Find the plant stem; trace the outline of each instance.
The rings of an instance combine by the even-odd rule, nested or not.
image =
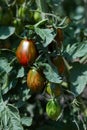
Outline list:
[[[40,14],[42,15],[42,19],[46,18],[45,17],[44,13],[48,12],[48,8],[47,3],[45,0],[36,0],[37,7],[39,8],[41,12],[45,12]]]
[[[48,8],[46,0],[36,0],[37,5],[39,9],[43,12],[48,12]]]

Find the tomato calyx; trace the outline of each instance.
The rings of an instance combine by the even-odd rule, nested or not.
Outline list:
[[[57,97],[61,95],[61,88],[59,84],[54,84],[50,82],[48,82],[46,86],[46,88],[45,92],[49,95],[55,97]]]

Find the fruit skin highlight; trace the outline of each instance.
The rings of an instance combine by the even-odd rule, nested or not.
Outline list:
[[[21,65],[26,66],[29,64],[30,65],[34,62],[37,57],[37,50],[35,45],[33,41],[31,40],[29,40],[25,39],[21,41],[18,47],[16,52],[16,56],[18,60]]]

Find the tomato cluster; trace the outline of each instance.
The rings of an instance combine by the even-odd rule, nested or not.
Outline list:
[[[56,120],[60,114],[61,113],[61,109],[60,104],[54,99],[59,98],[62,93],[61,89],[61,85],[59,84],[51,83],[46,77],[43,71],[44,68],[39,68],[41,67],[37,65],[37,60],[40,55],[39,52],[43,51],[44,50],[39,50],[35,41],[37,38],[33,40],[31,39],[34,39],[30,36],[25,35],[25,37],[29,37],[24,39],[24,36],[23,39],[19,44],[16,51],[16,56],[17,60],[20,64],[21,65],[26,69],[26,68],[30,68],[29,69],[27,73],[27,77],[26,80],[28,88],[34,93],[40,93],[45,92],[45,94],[53,98],[49,101],[48,102],[46,106],[46,112],[49,118]],[[28,23],[32,24],[36,24],[42,20],[43,20],[42,17],[40,9],[38,8],[32,12],[30,11],[29,10],[26,5],[22,3],[24,3],[24,0],[16,0],[16,2],[18,5],[18,17],[13,20],[13,24],[15,27],[15,31],[20,37],[20,33],[23,32],[23,23],[24,25]],[[58,72],[60,75],[64,74],[65,70],[65,65],[62,57],[60,54],[53,57],[50,57],[50,60],[58,70]],[[56,35],[54,38],[56,45],[56,47],[60,49],[61,51],[63,40],[63,33],[62,29],[58,28],[56,28]],[[54,44],[54,42],[49,50],[53,51],[55,50],[55,46],[53,49]],[[50,43],[48,47],[52,44]],[[41,25],[44,26],[45,24]],[[47,26],[46,28],[48,28]],[[56,87],[53,87],[54,86]]]
[[[45,89],[45,92],[51,96],[52,95],[53,97],[54,98],[49,101],[48,102],[46,106],[46,110],[48,117],[54,120],[58,120],[57,119],[59,116],[61,112],[61,108],[59,104],[58,105],[57,101],[54,101],[53,99],[60,96],[61,94],[61,86],[57,84],[57,86],[55,83],[55,87],[52,88],[51,85],[51,83],[47,81],[41,69],[34,67],[36,66],[33,66],[39,54],[38,53],[37,47],[34,41],[32,40],[27,39],[23,39],[20,43],[18,47],[17,46],[16,55],[17,59],[20,64],[24,67],[30,67],[30,68],[27,75],[27,85],[30,90],[35,93],[42,93]],[[60,73],[64,73],[64,65],[63,60],[61,56],[59,56],[55,58],[54,57],[53,61],[52,61],[55,66],[58,67],[59,74]]]
[[[16,56],[19,62],[22,66],[27,67],[29,65],[31,66],[35,61],[38,55],[37,49],[34,42],[31,40],[29,40],[25,39],[21,41],[16,51]],[[30,89],[34,92],[41,92],[43,90],[45,83],[45,79],[43,75],[40,71],[35,68],[31,68],[28,73],[27,78],[27,84]]]

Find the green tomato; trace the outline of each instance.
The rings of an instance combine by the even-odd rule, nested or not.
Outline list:
[[[15,28],[15,32],[18,34],[20,34],[22,32],[23,28],[23,24],[21,20],[22,19],[14,19],[13,24]]]
[[[53,120],[57,120],[61,113],[61,108],[60,104],[57,104],[59,103],[55,100],[51,99],[50,102],[49,100],[46,106],[46,112],[49,118]]]
[[[23,20],[25,19],[27,11],[27,8],[25,6],[21,6],[18,11],[18,17]]]
[[[34,13],[34,19],[37,23],[38,22],[42,19],[41,16],[41,12],[40,14],[39,10],[36,10]]]
[[[33,23],[34,19],[33,21],[33,12],[29,11],[27,7],[23,6],[21,6],[18,11],[18,16],[22,21],[27,22]]]

